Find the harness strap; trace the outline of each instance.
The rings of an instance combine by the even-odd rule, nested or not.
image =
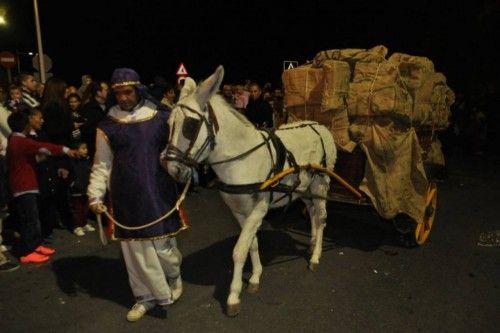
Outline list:
[[[276,175],[272,178],[262,183],[257,183],[237,185],[232,185],[217,181],[216,185],[221,191],[234,194],[250,194],[260,192],[272,191],[286,193],[285,196],[292,192],[300,194],[305,193],[296,191],[297,186],[300,184],[299,179],[291,186],[279,183],[279,180],[292,173],[295,173],[302,169],[312,170],[316,172],[326,173],[328,176],[332,177],[353,194],[354,194],[360,202],[363,198],[363,195],[348,183],[340,176],[334,172],[318,164],[310,164],[303,166],[299,166],[287,169]],[[281,196],[276,202],[284,198]]]
[[[275,148],[276,156],[276,162],[275,162],[269,145],[268,143],[268,147],[273,165],[267,177],[269,179],[275,179],[279,175],[281,175],[284,169],[285,161],[287,161],[291,167],[286,170],[292,170],[293,173],[299,172],[299,168],[293,155],[285,146],[280,138],[276,134],[276,129],[261,129],[266,132],[271,142]],[[282,176],[276,179],[278,179],[272,187],[270,191],[270,201],[273,202],[273,192],[279,192],[273,189],[278,185],[279,180],[284,176]],[[291,187],[284,192],[286,192],[285,196],[289,195],[291,201],[291,196],[294,189],[300,184],[298,183]],[[282,200],[281,198],[276,201]]]
[[[235,194],[253,194],[259,192],[271,192],[267,189],[262,190],[261,187],[262,183],[240,184],[241,185],[227,184],[217,180],[214,186],[216,189],[226,193]],[[293,192],[298,185],[289,186],[289,185],[282,184],[278,184],[272,188],[272,191],[282,193],[286,193],[287,196],[289,192]]]
[[[273,129],[262,129],[267,132],[276,151],[276,162],[273,167],[271,175],[270,174],[268,178],[273,175],[275,175],[280,172],[283,171],[284,165],[287,155],[288,152],[280,138],[276,135],[276,131]]]
[[[208,102],[207,105],[208,112],[209,114],[209,118],[210,118],[214,128],[215,132],[216,135],[219,130],[219,126],[218,121],[216,117],[212,106],[210,102]]]
[[[271,177],[276,171],[276,163],[275,163],[271,148],[270,142],[276,147],[275,141],[275,137],[276,136],[272,135],[272,131],[265,131],[268,135],[267,140],[266,138],[262,131],[259,131],[259,132],[265,141],[266,142],[266,146],[268,150],[271,160],[272,166],[267,176],[267,178]]]
[[[217,161],[217,162],[208,163],[206,164],[212,166],[214,165],[226,163],[234,161],[247,156],[248,155],[258,149],[265,144],[266,144],[269,139],[270,138],[265,138],[265,140],[256,146],[245,152],[241,154],[234,157],[230,158],[226,160]]]
[[[321,144],[323,151],[323,156],[321,164],[325,167],[326,167],[326,152],[322,136],[319,133],[311,124],[310,128],[319,136]]]

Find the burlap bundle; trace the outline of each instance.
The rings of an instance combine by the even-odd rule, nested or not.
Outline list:
[[[349,116],[354,117],[378,116],[392,114],[409,123],[411,116],[412,100],[399,78],[399,73],[397,67],[386,61],[385,62],[373,63],[358,62],[355,67],[354,76],[350,88],[348,102]]]
[[[321,110],[324,112],[331,110],[344,110],[347,106],[347,101],[349,89],[349,83],[351,75],[349,65],[345,62],[332,60],[324,61],[323,68],[323,82],[322,89]]]
[[[426,153],[424,162],[427,163],[443,166],[445,165],[445,160],[444,155],[442,151],[442,145],[438,138],[437,140],[432,141],[429,148]]]
[[[422,149],[419,144],[417,136],[413,128],[405,132],[396,131],[391,125],[385,126],[373,125],[365,127],[364,140],[361,146],[367,158],[365,166],[365,176],[359,187],[371,200],[373,205],[380,216],[387,219],[391,219],[402,213],[406,214],[417,222],[422,222],[425,208],[425,195],[428,187],[428,183],[422,160]]]
[[[356,145],[356,143],[351,140],[349,136],[349,121],[346,109],[322,111],[321,106],[319,105],[304,105],[300,106],[287,107],[288,119],[288,123],[304,120],[314,120],[321,124],[326,126],[329,129],[333,136],[336,144],[339,148],[345,151],[352,152]]]
[[[427,126],[439,129],[445,129],[448,125],[448,121],[450,114],[450,110],[455,98],[453,91],[447,86],[445,77],[442,73],[430,72],[423,75],[422,83],[420,87],[414,91],[413,126]]]
[[[314,68],[310,65],[300,66],[292,70],[287,70],[283,72],[282,79],[285,92],[285,107],[291,107],[305,105],[321,105],[321,110],[326,111],[332,109],[345,109],[349,87],[350,71],[348,64],[344,62],[330,60],[325,62],[324,67],[320,68]]]
[[[405,83],[407,87],[410,91],[417,89],[422,85],[425,78],[425,74],[434,72],[434,66],[433,62],[429,59],[425,57],[414,56],[402,53],[394,53],[388,58],[388,62],[392,63],[398,68],[401,78]]]
[[[313,67],[322,67],[324,62],[328,60],[335,60],[344,61],[353,64],[359,62],[380,62],[385,61],[385,58],[389,50],[384,45],[379,45],[368,49],[333,49],[329,50],[321,51],[317,53],[313,61]]]
[[[323,69],[319,68],[314,68],[310,65],[304,65],[290,70],[285,70],[282,75],[282,79],[285,96],[284,100],[286,108],[297,106],[310,105],[321,105],[323,94]]]
[[[305,120],[316,120],[316,115],[319,115],[321,112],[321,106],[318,104],[314,105],[304,104],[303,105],[291,106],[286,108],[287,111],[288,123]]]

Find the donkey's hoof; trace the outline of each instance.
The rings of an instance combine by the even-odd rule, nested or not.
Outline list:
[[[238,304],[228,304],[227,307],[227,314],[229,317],[233,317],[237,316],[240,312],[240,303],[236,303]]]
[[[309,267],[310,271],[315,272],[317,271],[319,264],[320,263],[315,263],[311,262],[309,265]]]
[[[247,292],[252,294],[257,292],[259,289],[259,284],[251,283],[250,282],[247,288]]]

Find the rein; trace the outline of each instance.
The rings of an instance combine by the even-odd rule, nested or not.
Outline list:
[[[111,221],[118,226],[123,229],[128,230],[141,230],[152,226],[158,223],[171,216],[175,211],[179,211],[180,206],[185,199],[189,186],[191,182],[191,177],[189,177],[188,181],[187,181],[182,193],[176,202],[173,208],[166,213],[162,216],[155,220],[140,226],[131,227],[124,225],[120,223],[106,210],[104,213],[109,219]],[[102,244],[105,245],[108,243],[107,239],[105,235],[104,230],[102,225],[101,214],[96,214],[99,233],[100,239]]]

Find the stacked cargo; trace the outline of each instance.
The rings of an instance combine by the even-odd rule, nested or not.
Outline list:
[[[435,71],[432,61],[427,58],[395,53],[387,59],[388,49],[381,45],[368,49],[336,49],[319,52],[311,63],[284,72],[282,77],[285,91],[285,105],[291,120],[304,119],[314,119],[330,127],[338,145],[342,150],[351,151],[361,138],[355,134],[359,134],[359,123],[372,122],[389,118],[403,126],[419,128],[430,127],[437,131],[447,128],[451,105],[454,101],[454,94],[447,84],[444,75]],[[345,130],[354,124],[353,134]]]
[[[405,213],[420,222],[424,212],[419,204],[427,190],[428,184],[423,165],[424,160],[432,156],[440,156],[432,162],[445,163],[435,134],[448,126],[450,108],[454,101],[454,92],[447,86],[445,76],[435,71],[433,62],[428,58],[396,53],[387,58],[388,49],[381,45],[369,49],[336,49],[319,52],[311,63],[284,71],[282,77],[285,94],[285,103],[289,122],[306,119],[317,121],[330,129],[340,150],[350,154],[358,145],[366,155],[365,177],[360,184],[355,184],[368,195],[382,217],[391,218],[400,213]]]

